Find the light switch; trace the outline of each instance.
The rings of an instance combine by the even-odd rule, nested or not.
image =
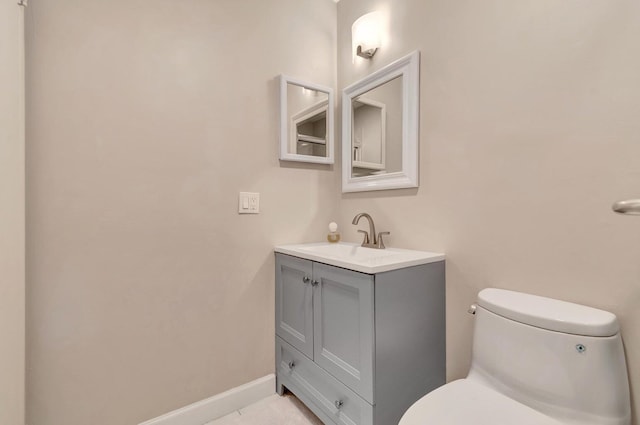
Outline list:
[[[239,214],[259,214],[259,193],[243,192],[239,192]]]

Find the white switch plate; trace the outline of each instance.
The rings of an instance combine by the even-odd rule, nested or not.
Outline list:
[[[259,193],[243,192],[239,192],[239,208],[238,210],[240,214],[259,214]]]

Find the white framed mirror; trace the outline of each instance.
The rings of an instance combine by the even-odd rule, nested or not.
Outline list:
[[[334,164],[334,144],[333,140],[334,124],[333,107],[334,103],[333,92],[331,88],[304,81],[281,74],[280,79],[280,159],[286,161],[294,161],[327,164]]]
[[[343,157],[342,192],[350,192],[380,190],[419,187],[419,52],[415,51],[347,87],[343,91],[342,104],[342,147]]]

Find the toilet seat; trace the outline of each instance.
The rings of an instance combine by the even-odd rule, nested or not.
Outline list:
[[[417,401],[408,409],[400,420],[399,425],[463,425],[467,424],[484,425],[561,425],[564,424],[512,399],[488,387],[468,379],[461,379],[438,388]]]

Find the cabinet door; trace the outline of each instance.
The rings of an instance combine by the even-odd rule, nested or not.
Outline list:
[[[314,278],[316,282],[314,298],[314,361],[323,368],[370,403],[373,404],[374,321],[373,314],[374,299],[373,284],[373,276],[321,264],[313,263]]]
[[[312,275],[312,261],[305,260],[281,254],[276,254],[276,334],[310,358],[313,359],[313,319],[312,302],[313,298]]]

